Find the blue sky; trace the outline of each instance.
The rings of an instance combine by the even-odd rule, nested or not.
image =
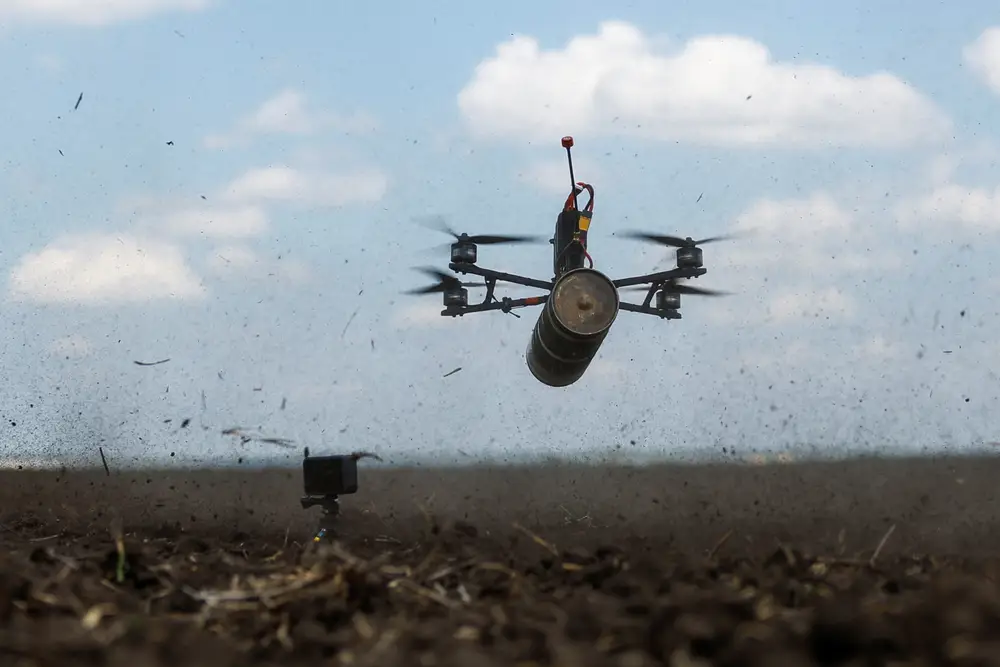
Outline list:
[[[641,458],[691,454],[748,457],[810,446],[814,452],[939,450],[1000,441],[990,409],[997,399],[997,279],[993,276],[999,226],[1000,24],[987,3],[841,3],[804,9],[802,3],[493,3],[272,3],[223,0],[60,1],[47,11],[27,0],[0,0],[0,73],[2,80],[0,269],[4,278],[2,450],[11,462],[95,462],[100,445],[116,464],[296,461],[304,444],[318,451],[372,449],[394,462],[512,460],[551,455]],[[694,236],[749,229],[755,236],[706,247],[707,285],[739,293],[725,300],[685,299],[680,323],[623,312],[586,378],[562,391],[539,385],[524,367],[523,354],[537,309],[445,319],[438,298],[400,295],[424,279],[410,267],[446,263],[445,237],[414,223],[437,214],[468,232],[548,234],[565,196],[563,134],[575,135],[578,176],[598,189],[590,247],[598,268],[617,278],[672,264],[670,253],[613,238],[627,228]],[[544,246],[480,249],[481,265],[548,278],[552,259]],[[295,451],[221,436],[235,425],[294,440]],[[171,360],[150,368],[133,361]]]

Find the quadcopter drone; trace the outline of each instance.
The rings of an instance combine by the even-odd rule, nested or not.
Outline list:
[[[438,279],[434,285],[408,292],[412,294],[442,293],[444,309],[440,315],[454,317],[474,313],[499,310],[507,314],[518,308],[543,305],[526,351],[526,362],[534,377],[548,386],[561,387],[571,385],[581,378],[597,353],[620,310],[652,315],[665,319],[680,319],[681,295],[722,296],[724,292],[677,284],[678,280],[696,278],[704,275],[702,245],[729,238],[718,236],[698,240],[633,231],[622,233],[624,237],[676,248],[676,268],[655,273],[612,280],[594,268],[587,241],[594,208],[594,188],[589,184],[575,181],[572,160],[573,137],[562,138],[569,165],[571,191],[557,219],[553,237],[548,241],[553,247],[553,280],[541,280],[483,268],[477,265],[479,245],[534,242],[541,239],[524,236],[458,234],[442,223],[438,228],[456,238],[451,247],[449,268],[456,273],[481,276],[485,283],[466,282],[433,268],[418,269]],[[549,294],[517,299],[495,297],[497,281],[544,290]],[[647,291],[642,304],[622,302],[618,293],[621,289]],[[470,304],[467,287],[486,287],[486,294],[483,302]],[[586,205],[581,209],[577,198],[585,191],[590,195]]]

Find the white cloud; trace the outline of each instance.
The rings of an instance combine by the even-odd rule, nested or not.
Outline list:
[[[225,207],[207,206],[180,210],[164,215],[162,221],[166,230],[175,234],[187,236],[200,236],[212,238],[242,238],[258,236],[268,229],[268,218],[264,210],[258,206],[244,205]]]
[[[222,135],[211,135],[204,140],[207,148],[224,148],[246,142],[257,136],[279,134],[306,136],[324,129],[335,129],[349,134],[374,131],[378,125],[370,115],[359,112],[345,116],[309,109],[304,94],[293,89],[286,89],[267,100],[256,110],[239,120],[232,132]]]
[[[898,146],[946,138],[951,123],[935,105],[908,84],[889,73],[879,72],[863,76],[850,76],[824,65],[775,62],[763,44],[731,34],[695,37],[669,54],[655,51],[653,41],[631,24],[611,20],[601,24],[597,34],[574,37],[564,48],[543,51],[535,38],[518,35],[499,45],[495,55],[479,64],[472,79],[458,95],[458,104],[470,127],[477,133],[540,139],[582,132],[629,133],[667,141],[687,141],[713,145]]]
[[[748,211],[739,216],[735,225],[737,230],[774,235],[779,234],[801,239],[831,231],[842,234],[850,227],[853,221],[850,213],[841,208],[831,195],[825,192],[817,192],[803,198],[782,200],[761,199],[754,203]]]
[[[356,203],[373,203],[382,199],[388,189],[388,179],[382,171],[374,168],[361,168],[340,173],[301,170],[286,166],[275,166],[250,170],[225,187],[223,195],[231,201],[241,202],[260,201],[275,201],[320,206],[340,206]]]
[[[286,258],[272,258],[264,257],[249,247],[237,245],[218,247],[207,256],[206,265],[212,273],[223,278],[231,278],[243,280],[250,278],[287,280],[296,283],[301,283],[308,280],[310,273],[305,263],[294,259]]]
[[[980,231],[1000,231],[1000,187],[991,188],[971,187],[948,182],[938,186],[928,193],[902,202],[896,206],[896,217],[902,227],[907,228],[930,225],[959,225],[971,230]]]
[[[780,265],[785,271],[794,270],[799,274],[806,273],[813,277],[830,278],[872,267],[876,261],[883,266],[894,259],[884,253],[874,258],[865,243],[874,237],[874,230],[862,224],[856,213],[846,209],[827,192],[817,192],[804,197],[778,200],[766,198],[756,201],[737,217],[732,229],[741,237],[720,253],[729,267],[738,268],[741,274],[767,272]]]
[[[138,303],[161,299],[189,299],[203,297],[204,289],[198,278],[187,265],[180,249],[170,244],[152,240],[145,241],[126,235],[77,235],[64,237],[38,251],[23,256],[11,272],[9,279],[9,296],[15,300],[45,303],[112,304]]]
[[[739,234],[735,240],[705,247],[707,276],[698,281],[722,289],[731,289],[738,294],[725,299],[711,300],[707,315],[718,322],[783,324],[795,319],[806,320],[817,318],[842,320],[854,316],[857,308],[850,291],[858,285],[858,275],[871,276],[871,272],[891,270],[901,265],[901,258],[879,241],[881,230],[866,221],[868,217],[846,208],[828,192],[816,192],[800,198],[778,199],[763,198],[751,204],[734,222],[730,231]],[[756,300],[758,304],[748,304],[748,299]],[[876,255],[870,251],[881,247]]]
[[[570,192],[570,178],[567,162],[563,160],[552,159],[535,161],[517,175],[520,181],[533,185],[546,194],[568,196]],[[602,173],[597,164],[585,158],[581,160],[574,160],[574,174],[577,181],[592,183],[602,180]],[[585,192],[583,198],[584,203],[588,196]]]
[[[158,14],[170,12],[191,12],[204,10],[210,6],[210,0],[0,0],[0,21],[18,21],[36,23],[56,23],[98,27],[126,21],[143,19]]]
[[[963,57],[966,63],[974,72],[993,92],[1000,94],[1000,27],[992,27],[985,30],[971,43],[963,49]]]
[[[89,340],[85,336],[75,333],[57,339],[52,342],[49,348],[50,352],[60,357],[77,358],[81,358],[89,356],[93,351],[93,346]]]

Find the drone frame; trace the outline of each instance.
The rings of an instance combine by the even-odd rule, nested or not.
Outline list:
[[[495,292],[497,282],[504,282],[551,291],[555,284],[554,280],[546,281],[485,268],[469,262],[450,262],[448,267],[456,273],[477,275],[483,277],[487,292],[481,303],[461,305],[447,305],[441,312],[442,316],[462,316],[466,314],[499,310],[506,313],[518,308],[542,305],[548,298],[548,294],[517,299],[507,297],[497,298]],[[612,281],[616,288],[646,284],[650,285],[642,304],[620,301],[619,310],[651,315],[670,320],[683,319],[678,308],[658,308],[650,305],[657,292],[667,283],[676,279],[686,279],[699,277],[707,273],[707,269],[700,267],[680,267],[664,271],[618,279]],[[460,294],[464,298],[468,291],[462,287],[445,291],[444,301],[457,300]]]
[[[457,238],[451,245],[451,261],[448,266],[454,273],[475,275],[484,279],[486,294],[481,303],[469,304],[467,288],[478,284],[443,278],[439,288],[426,291],[442,291],[444,308],[440,315],[454,317],[479,312],[500,311],[512,314],[514,309],[545,304],[561,277],[570,271],[583,268],[587,259],[594,266],[587,249],[587,237],[594,206],[594,187],[575,180],[571,149],[575,141],[569,135],[561,140],[567,153],[571,190],[557,221],[551,243],[553,247],[554,279],[542,280],[477,266],[478,249],[475,237],[446,230]],[[696,278],[708,273],[703,264],[703,253],[698,244],[723,238],[697,240],[639,234],[633,237],[677,247],[677,267],[668,270],[611,280],[616,289],[648,284],[648,290],[641,304],[621,301],[619,292],[618,309],[673,320],[680,319],[680,290],[674,291],[667,288],[674,280]],[[546,290],[548,294],[517,299],[507,297],[497,298],[495,294],[498,281]],[[579,208],[578,195],[586,190],[591,197],[584,208]],[[489,243],[498,242],[496,237],[489,237]],[[708,294],[712,292],[701,291],[694,293]]]

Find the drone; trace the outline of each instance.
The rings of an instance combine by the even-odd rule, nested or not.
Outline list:
[[[455,273],[479,276],[484,282],[464,282],[457,277],[433,268],[417,269],[439,280],[432,285],[407,292],[416,295],[442,293],[443,307],[442,316],[458,317],[473,313],[496,311],[513,314],[514,309],[543,305],[526,350],[526,363],[533,376],[541,383],[554,387],[566,387],[580,380],[595,357],[620,311],[652,315],[667,320],[680,320],[681,295],[704,296],[722,296],[727,293],[683,284],[676,281],[701,277],[705,274],[702,245],[728,239],[728,235],[697,239],[626,230],[621,237],[676,248],[676,269],[612,280],[595,268],[588,247],[588,234],[594,211],[594,187],[575,180],[572,159],[573,137],[567,136],[560,142],[567,153],[571,190],[556,221],[554,233],[548,242],[552,245],[554,277],[550,280],[542,280],[488,269],[478,265],[478,246],[538,242],[538,237],[457,233],[441,222],[437,229],[453,236],[448,267]],[[505,282],[546,291],[547,294],[517,299],[495,296],[497,282]],[[642,304],[621,301],[620,291],[646,291]],[[486,295],[481,303],[469,303],[468,287],[486,287]],[[579,207],[579,197],[586,190],[589,199],[583,207]]]
[[[514,309],[543,305],[526,350],[527,367],[539,382],[554,387],[566,387],[581,379],[600,348],[620,310],[652,315],[667,320],[680,319],[681,295],[722,296],[728,293],[680,284],[676,281],[697,278],[708,272],[703,265],[702,245],[731,238],[719,236],[697,240],[635,231],[622,233],[623,237],[676,248],[676,269],[613,280],[596,270],[588,248],[587,237],[594,211],[594,187],[575,180],[572,159],[573,137],[562,138],[569,165],[571,192],[557,218],[553,236],[548,242],[553,246],[553,280],[542,280],[478,267],[478,246],[541,241],[530,236],[458,234],[442,223],[438,229],[455,237],[450,246],[450,269],[457,274],[473,274],[485,282],[463,282],[460,278],[430,267],[419,269],[437,279],[435,284],[406,292],[417,295],[442,293],[443,305],[442,316],[458,317],[471,313],[498,311],[515,315]],[[348,455],[311,456],[307,447],[302,464],[305,495],[299,500],[304,510],[318,505],[323,511],[313,542],[320,542],[333,536],[340,511],[339,496],[358,492],[358,460],[372,455],[360,452]],[[498,281],[544,290],[547,294],[518,299],[495,296]],[[646,291],[642,304],[621,301],[619,291]],[[482,302],[470,304],[468,288],[486,286],[486,296]],[[590,197],[582,209],[578,198],[585,190]]]

